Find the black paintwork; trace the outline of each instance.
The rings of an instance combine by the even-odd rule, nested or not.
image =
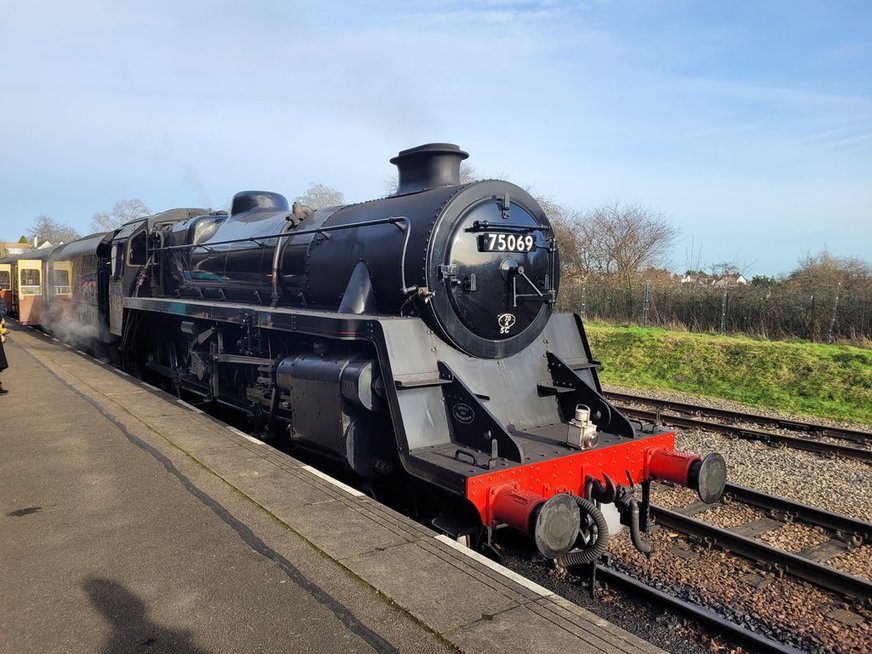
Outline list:
[[[548,220],[535,200],[520,188],[501,180],[462,185],[452,184],[302,215],[260,207],[224,220],[210,219],[208,231],[195,238],[193,225],[172,228],[164,252],[177,287],[167,282],[167,288],[187,297],[203,297],[240,302],[337,310],[358,307],[384,315],[422,317],[445,341],[473,356],[498,359],[519,352],[540,334],[551,313],[559,283],[559,264]],[[530,252],[480,252],[478,238],[491,234],[531,235],[536,245]],[[420,160],[421,152],[410,156]]]
[[[559,285],[559,261],[551,227],[540,205],[521,188],[499,179],[459,185],[457,168],[466,154],[450,144],[432,144],[400,153],[401,186],[397,195],[368,202],[313,211],[273,193],[247,192],[237,195],[230,214],[181,208],[132,223],[104,239],[98,258],[114,262],[109,288],[110,332],[120,338],[121,361],[127,369],[176,392],[182,390],[245,411],[256,425],[280,432],[296,444],[343,461],[361,477],[388,476],[401,467],[409,476],[462,496],[469,477],[563,457],[578,452],[566,444],[567,424],[577,403],[592,407],[602,449],[641,435],[604,400],[580,318],[552,312]],[[482,240],[501,235],[532,238],[532,245],[509,252],[482,246]]]

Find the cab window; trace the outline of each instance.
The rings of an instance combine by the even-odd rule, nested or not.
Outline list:
[[[146,264],[147,256],[147,232],[143,230],[129,240],[128,264],[136,266],[141,266]]]
[[[122,275],[123,263],[123,244],[118,243],[112,248],[111,263],[112,277],[118,278]]]

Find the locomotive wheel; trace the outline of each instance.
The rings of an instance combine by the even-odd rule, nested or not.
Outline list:
[[[151,348],[145,363],[145,371],[144,380],[177,396],[181,395],[181,388],[178,374],[180,368],[179,364],[178,349],[173,338],[161,330],[154,330]]]

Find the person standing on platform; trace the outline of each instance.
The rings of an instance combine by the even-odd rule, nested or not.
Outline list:
[[[3,344],[6,337],[5,335],[7,331],[5,324],[5,319],[6,311],[5,302],[0,301],[0,373],[8,367],[8,364]],[[9,391],[3,387],[2,382],[0,382],[0,394],[5,394]]]

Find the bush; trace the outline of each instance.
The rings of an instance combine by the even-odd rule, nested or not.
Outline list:
[[[578,313],[585,319],[611,323],[682,328],[692,332],[738,334],[782,340],[798,339],[819,342],[845,342],[867,347],[872,338],[872,291],[838,289],[814,291],[781,287],[740,286],[725,288],[693,286],[639,286],[629,289],[611,284],[569,284],[562,286],[558,308]]]

